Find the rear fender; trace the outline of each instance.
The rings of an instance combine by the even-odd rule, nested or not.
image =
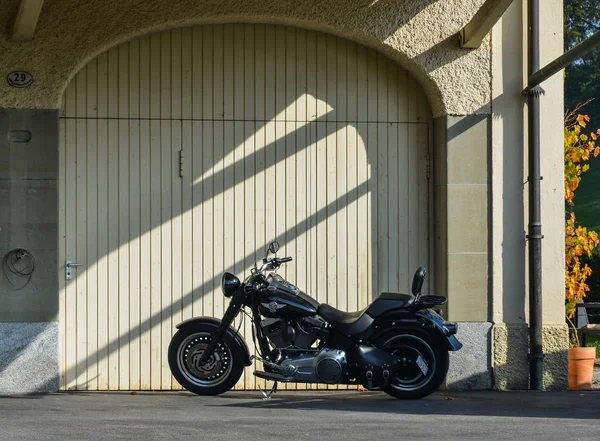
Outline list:
[[[457,351],[462,348],[462,345],[455,336],[457,325],[454,324],[450,325],[444,322],[443,318],[431,310],[422,310],[417,312],[405,314],[399,316],[395,314],[386,314],[378,320],[377,327],[379,332],[368,339],[373,340],[381,334],[388,332],[392,329],[412,329],[433,334],[445,347],[449,351]]]
[[[216,331],[221,323],[221,320],[213,317],[194,317],[196,318],[191,318],[180,323],[175,327],[178,329],[183,329],[189,327],[193,327],[201,324],[201,325],[213,327]],[[245,341],[241,335],[235,330],[229,327],[225,332],[229,335],[244,352],[245,354],[245,365],[249,367],[252,363],[250,357],[249,349]]]

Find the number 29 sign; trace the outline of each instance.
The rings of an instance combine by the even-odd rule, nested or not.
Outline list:
[[[33,77],[30,73],[23,71],[15,71],[8,74],[7,79],[8,84],[13,87],[20,88],[25,88],[30,86],[33,82]]]

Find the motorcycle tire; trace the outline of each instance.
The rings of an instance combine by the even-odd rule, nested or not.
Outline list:
[[[416,330],[400,330],[384,334],[378,341],[377,347],[397,355],[401,362],[396,376],[390,379],[390,385],[381,389],[385,392],[398,399],[419,399],[429,395],[437,390],[445,380],[449,365],[449,358],[448,351],[439,344],[427,333]]]
[[[200,366],[197,361],[203,353],[203,349],[207,346],[215,329],[214,325],[205,325],[199,323],[180,329],[173,337],[168,348],[168,360],[171,371],[176,380],[187,390],[199,395],[219,395],[231,389],[238,381],[243,373],[244,367],[245,354],[243,350],[228,333],[224,334],[208,362]]]

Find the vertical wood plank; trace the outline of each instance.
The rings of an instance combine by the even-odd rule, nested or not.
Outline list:
[[[245,93],[244,89],[245,81],[245,74],[246,70],[245,65],[245,34],[244,25],[240,24],[236,24],[233,29],[234,35],[234,116],[235,121],[244,121],[245,105],[244,101]]]
[[[153,248],[153,244],[156,240],[152,226],[153,215],[153,191],[152,182],[154,181],[152,173],[156,158],[152,162],[152,156],[156,149],[152,142],[151,131],[151,123],[148,119],[140,121],[140,230],[142,234],[140,242],[140,370],[140,389],[149,390],[152,386],[152,367],[153,355],[151,347],[154,334],[152,328],[155,321],[152,316],[155,306],[156,284],[156,278],[160,274],[154,274],[155,267],[152,260],[156,258],[156,252]]]
[[[108,264],[109,252],[108,246],[109,242],[108,179],[109,166],[108,157],[108,122],[105,118],[98,121],[97,169],[98,177],[98,193],[97,197],[98,217],[98,229],[97,233],[98,253],[99,258],[97,266],[98,280],[97,320],[98,328],[98,390],[108,390],[109,360],[108,356],[110,347],[109,340],[109,326],[108,322],[109,316],[108,302],[109,278],[109,268]],[[99,112],[106,112],[106,106],[101,104],[106,102],[106,93],[99,94]],[[101,84],[99,81],[99,91],[106,90],[101,88]],[[100,68],[101,57],[99,61],[99,72]]]
[[[226,120],[232,120],[234,117],[234,92],[235,88],[234,83],[234,25],[232,24],[224,24],[223,51],[223,88],[224,92],[223,107],[223,118]]]
[[[128,159],[129,171],[129,260],[128,264],[129,272],[129,282],[128,293],[124,293],[129,297],[129,336],[130,340],[129,351],[129,389],[140,390],[140,349],[141,333],[140,312],[141,306],[145,301],[141,296],[140,279],[141,260],[140,256],[141,236],[140,225],[141,221],[140,216],[141,209],[140,202],[141,198],[140,177],[140,121],[132,120],[129,124],[129,155]]]
[[[409,292],[411,280],[411,272],[415,270],[409,267],[409,255],[411,251],[409,247],[410,227],[409,217],[411,216],[409,203],[410,195],[409,191],[410,175],[409,150],[411,146],[409,142],[409,128],[408,124],[403,123],[398,125],[398,172],[398,198],[396,202],[398,204],[399,230],[399,256],[401,256],[401,260],[398,265],[399,269],[399,284],[401,289],[405,292]]]
[[[213,118],[214,98],[213,93],[214,77],[213,70],[214,56],[213,37],[214,27],[210,26],[202,27],[202,62],[203,66],[202,85],[202,110],[203,118],[209,120]],[[212,166],[212,161],[209,165]]]
[[[369,180],[370,166],[367,153],[368,131],[368,123],[358,123],[357,149],[357,162],[358,188],[362,189],[358,194],[358,212],[357,227],[359,232],[364,232],[362,236],[363,240],[358,240],[358,291],[359,295],[358,300],[358,309],[362,309],[366,307],[371,299],[371,286],[370,271],[371,263],[369,259],[371,243],[369,201]],[[359,110],[363,107],[359,105]]]
[[[307,88],[307,112],[306,117],[307,121],[313,121],[317,119],[318,115],[317,101],[318,91],[317,86],[318,82],[317,65],[317,34],[313,31],[307,31],[306,40],[306,66]]]
[[[193,245],[192,249],[193,261],[193,285],[194,289],[192,299],[194,316],[202,316],[208,314],[204,309],[204,301],[205,289],[204,284],[203,261],[203,188],[204,184],[202,179],[197,178],[203,175],[203,121],[193,121],[191,125],[192,132],[191,137],[192,148],[191,149],[191,160],[193,165],[192,204],[192,241]]]
[[[193,90],[192,76],[193,66],[193,51],[192,28],[188,28],[181,29],[181,107],[182,105],[181,116],[184,119],[190,119],[193,117],[192,112]]]
[[[140,118],[140,79],[141,75],[140,68],[140,47],[141,43],[140,39],[136,39],[129,42],[128,77],[128,84],[127,88],[129,97],[127,118],[136,119]]]
[[[149,88],[148,92],[149,98],[149,118],[156,119],[161,119],[161,96],[162,92],[161,85],[161,34],[151,34],[149,38],[149,74]]]
[[[193,131],[192,122],[184,120],[182,123],[182,141],[183,167],[182,190],[182,267],[183,271],[182,280],[183,297],[182,308],[182,320],[186,320],[193,317],[194,279],[194,262],[193,258],[194,254],[193,193],[193,161],[192,152],[193,142],[192,135]]]
[[[202,195],[202,205],[203,227],[202,231],[203,257],[203,285],[206,286],[203,297],[203,315],[214,316],[213,304],[215,293],[212,281],[215,277],[214,266],[214,256],[213,251],[214,237],[213,233],[214,225],[213,205],[214,183],[214,156],[213,152],[214,144],[213,124],[212,121],[204,121],[202,130],[203,136],[201,153],[203,157],[203,167],[205,171],[203,176]]]
[[[244,125],[244,183],[244,207],[254,207],[255,199],[255,177],[256,169],[254,161],[247,159],[253,157],[255,150],[255,131],[256,123],[252,122],[245,122]],[[257,259],[255,235],[255,228],[252,210],[248,210],[249,215],[244,214],[245,219],[244,234],[244,247],[243,247],[245,259],[244,274],[253,266]],[[246,369],[245,387],[250,388],[255,388],[255,377]],[[250,320],[245,320],[245,335],[246,341],[251,341],[252,329],[251,331],[252,324]],[[253,112],[253,108],[246,108],[246,112]],[[252,81],[248,86],[253,83]]]
[[[388,183],[387,194],[383,195],[387,209],[387,220],[388,230],[387,245],[388,249],[386,261],[381,263],[384,268],[387,261],[387,290],[394,292],[404,292],[404,287],[399,286],[399,280],[400,256],[402,252],[398,250],[399,236],[402,231],[399,222],[399,200],[400,196],[399,179],[400,170],[398,167],[398,152],[402,145],[399,141],[398,136],[398,123],[390,123],[386,125],[388,145],[387,144],[388,164]]]
[[[212,253],[214,262],[212,281],[213,289],[213,313],[215,317],[222,317],[224,312],[223,297],[220,289],[221,283],[220,278],[224,271],[224,212],[224,157],[224,125],[223,121],[215,121],[213,124],[213,160],[215,173],[213,175],[213,191],[211,197],[213,205],[213,249]]]
[[[285,28],[279,27],[275,27],[274,33],[275,35],[275,81],[273,86],[275,95],[275,110],[276,120],[279,121],[285,120],[286,98],[286,35]]]
[[[90,390],[98,390],[98,322],[97,318],[98,308],[98,261],[99,257],[98,250],[98,194],[99,190],[98,173],[98,141],[97,120],[86,120],[87,132],[87,166],[85,175],[87,190],[87,205],[86,209],[87,229],[86,234],[87,246],[86,267],[87,285],[86,289],[87,303],[86,317],[87,334],[87,377],[86,388]]]
[[[176,325],[182,322],[182,313],[184,297],[183,288],[183,274],[182,247],[184,238],[182,232],[182,179],[180,176],[180,170],[179,155],[182,148],[182,125],[181,121],[170,121],[170,138],[171,146],[170,163],[171,217],[171,235],[169,239],[171,243],[171,259],[168,263],[171,268],[171,315],[169,335],[166,341],[167,351],[170,339],[177,331]],[[169,389],[180,389],[181,387],[177,381],[171,376],[165,351],[163,355],[166,367],[167,377],[164,381]]]
[[[254,91],[255,95],[254,104],[254,113],[256,121],[266,121],[266,113],[265,115],[267,94],[269,93],[271,85],[265,82],[266,76],[266,66],[265,62],[266,52],[266,45],[265,36],[266,26],[262,25],[256,25],[255,28],[254,42],[255,46],[254,55],[255,59],[254,66],[255,73],[254,78]]]
[[[182,55],[182,29],[175,29],[171,31],[171,38],[169,50],[170,52],[170,70],[171,82],[170,91],[171,105],[170,118],[175,119],[182,119],[182,113],[183,92],[182,85],[183,64]]]
[[[76,156],[77,152],[76,135],[76,120],[67,120],[65,130],[67,139],[65,153],[67,166],[65,180],[65,200],[66,204],[65,227],[68,234],[66,238],[66,257],[72,261],[77,263],[77,236],[71,232],[77,231],[77,218],[76,197],[77,183]],[[66,286],[65,318],[66,322],[66,330],[65,383],[67,390],[75,390],[77,385],[77,312],[76,308],[77,296],[77,273],[73,270],[75,280],[67,281]],[[71,97],[67,96],[67,100]]]
[[[338,122],[336,133],[336,192],[335,190],[337,204],[336,223],[336,236],[337,242],[336,247],[337,261],[336,276],[337,284],[336,288],[337,292],[337,308],[348,312],[348,287],[347,283],[348,253],[347,209],[348,199],[347,176],[348,170],[347,155],[348,151],[347,136],[347,124]]]
[[[140,92],[139,95],[139,118],[151,118],[151,87],[152,87],[150,75],[151,70],[150,63],[151,63],[150,54],[151,49],[149,36],[145,36],[139,39],[139,62],[140,66],[139,83]]]
[[[211,111],[212,118],[216,120],[224,120],[224,29],[223,25],[213,25],[213,58],[212,62],[213,76],[213,83],[211,87],[213,94],[213,103]]]
[[[285,100],[285,117],[286,121],[297,121],[296,110],[296,102],[299,97],[296,90],[297,84],[296,72],[297,68],[296,41],[296,28],[286,28],[285,37],[285,63],[286,67],[285,78],[285,91],[286,95]]]
[[[418,223],[419,219],[417,210],[419,201],[418,197],[410,197],[410,195],[419,195],[419,173],[418,168],[419,164],[418,153],[416,149],[418,144],[418,126],[415,124],[408,124],[408,136],[407,143],[409,147],[408,150],[408,186],[407,190],[408,196],[408,211],[409,215],[408,222],[408,271],[409,274],[413,273],[419,265],[418,257],[419,229]],[[409,118],[414,118],[410,113]]]
[[[117,52],[118,60],[117,76],[118,80],[118,88],[117,92],[118,96],[118,118],[125,119],[130,116],[129,109],[129,43],[125,43],[111,50]]]
[[[162,254],[161,241],[162,207],[161,169],[161,122],[156,120],[149,121],[150,129],[150,224],[151,229],[150,236],[150,254],[151,258],[150,271],[151,302],[150,335],[150,389],[161,389],[162,357],[161,333],[162,313],[161,299],[162,285]]]
[[[167,31],[159,34],[160,38],[160,48],[157,54],[160,61],[160,118],[165,119],[171,118],[172,114],[172,79],[171,74],[172,66],[171,39],[172,31]]]
[[[118,120],[118,161],[119,165],[118,186],[118,241],[119,245],[118,254],[119,280],[118,298],[119,348],[119,390],[129,390],[129,357],[130,351],[129,332],[130,328],[129,315],[130,288],[129,283],[130,268],[129,263],[129,245],[130,235],[129,228],[130,224],[129,215],[129,189],[130,185],[129,176],[129,120]]]
[[[347,213],[347,304],[348,311],[355,311],[359,310],[358,301],[359,294],[358,285],[358,275],[360,263],[358,260],[358,243],[362,239],[358,236],[362,234],[358,228],[358,200],[360,196],[359,190],[358,179],[357,146],[357,130],[356,126],[348,125],[347,130],[347,198],[348,202]]]
[[[254,25],[248,24],[244,24],[244,64],[245,68],[244,75],[244,119],[247,121],[253,121],[255,118],[255,101],[256,97],[255,90],[255,44]]]
[[[202,119],[203,115],[203,97],[204,89],[203,78],[204,74],[203,69],[203,27],[194,27],[192,30],[192,46],[191,44],[192,59],[192,118],[196,120]]]
[[[86,178],[87,158],[87,133],[86,120],[82,118],[76,120],[76,149],[75,164],[77,171],[75,184],[76,190],[75,194],[77,199],[75,202],[76,212],[76,248],[75,261],[84,265],[79,270],[73,271],[76,282],[76,315],[77,325],[76,329],[77,337],[76,356],[77,370],[76,386],[78,390],[85,390],[87,386],[87,284],[87,274],[85,270],[89,266],[87,260],[87,182]],[[85,97],[83,100],[78,99],[78,110],[85,113],[85,107],[79,105],[81,101],[85,104]],[[84,82],[80,88],[78,83],[78,90],[85,90]]]
[[[234,191],[234,203],[236,207],[245,206],[244,184],[245,176],[244,152],[245,130],[243,121],[233,121],[234,137],[234,180],[235,184]],[[234,219],[234,240],[236,255],[234,273],[241,276],[245,270],[246,258],[239,255],[245,256],[245,209],[244,214],[235,216]],[[241,318],[242,322],[242,326],[240,329],[245,340],[248,343],[250,352],[253,353],[253,345],[246,332],[248,328],[247,320],[246,316]],[[250,374],[249,369],[245,369],[244,373],[235,388],[243,389],[246,383],[246,380]],[[240,94],[244,92],[236,88],[235,103],[239,102]],[[238,37],[236,26],[236,38]],[[239,84],[236,79],[236,85]],[[236,104],[236,113],[238,112],[237,108]]]
[[[108,353],[108,387],[112,390],[119,390],[119,353],[120,331],[119,322],[119,282],[120,278],[119,265],[119,197],[115,197],[119,192],[119,175],[120,171],[119,156],[119,120],[108,120],[108,127],[108,230],[108,338],[109,342]],[[113,114],[118,109],[114,109],[110,112]],[[109,109],[110,107],[110,94],[109,96]]]
[[[160,174],[161,188],[161,221],[160,228],[161,250],[161,314],[161,340],[160,347],[161,389],[167,389],[171,388],[171,375],[167,359],[168,346],[172,335],[172,321],[173,307],[172,286],[173,282],[172,259],[172,207],[173,203],[172,196],[172,168],[173,154],[171,133],[172,121],[160,121],[160,130],[161,170]]]

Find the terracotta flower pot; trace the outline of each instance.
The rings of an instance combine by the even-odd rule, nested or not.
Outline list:
[[[591,389],[596,348],[592,347],[580,347],[576,348],[569,348],[568,359],[569,389],[572,390]]]

